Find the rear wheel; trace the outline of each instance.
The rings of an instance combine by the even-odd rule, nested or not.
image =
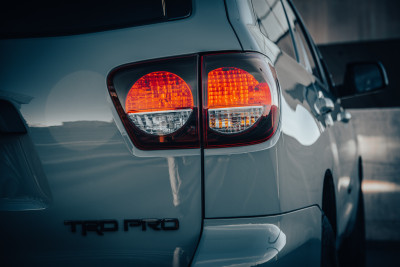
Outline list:
[[[321,252],[321,266],[324,267],[336,267],[338,266],[338,262],[336,246],[335,241],[335,234],[327,216],[324,213],[322,216],[322,231]]]
[[[344,240],[340,249],[339,254],[340,266],[344,267],[351,266],[358,266],[362,267],[366,265],[365,256],[365,221],[364,204],[362,191],[360,190],[359,194],[359,198],[357,210],[356,220],[354,228],[350,235]]]
[[[323,212],[322,217],[322,230],[321,253],[321,267],[338,267],[338,259],[336,245],[336,207],[335,192],[332,174],[328,169],[325,174],[322,201],[322,208]]]

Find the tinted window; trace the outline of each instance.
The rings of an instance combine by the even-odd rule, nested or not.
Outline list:
[[[70,0],[72,1],[8,1],[0,10],[0,36],[4,38],[61,35],[72,34],[105,30],[132,26],[170,20],[187,16],[191,14],[191,0],[163,0],[123,1],[117,0],[108,2],[104,1],[83,0],[81,1]]]
[[[293,43],[291,37],[288,23],[280,0],[253,0],[252,2],[254,11],[258,21],[261,32],[270,40],[277,44],[279,48],[290,56],[296,59]]]
[[[283,1],[289,22],[290,26],[292,30],[295,41],[298,54],[298,61],[311,73],[315,76],[321,79],[321,77],[316,64],[314,58],[313,54],[308,42],[307,43],[306,35],[301,26],[299,21],[296,16],[294,12],[286,0]]]

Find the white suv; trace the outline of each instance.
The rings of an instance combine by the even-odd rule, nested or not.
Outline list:
[[[339,97],[382,88],[387,82],[383,68],[374,62],[349,65],[344,86],[334,86],[319,53],[289,0],[156,0],[106,3],[92,2],[42,4],[34,2],[14,3],[1,11],[0,68],[0,266],[44,266],[79,265],[92,266],[253,266],[263,264],[277,266],[335,266],[338,262],[355,266],[363,264],[364,219],[361,189],[362,167],[350,114],[341,107]]]

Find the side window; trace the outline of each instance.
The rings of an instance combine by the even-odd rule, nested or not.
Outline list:
[[[270,40],[274,42],[282,51],[286,53],[293,58],[296,59],[296,56],[290,32],[289,28],[283,7],[280,0],[252,0],[253,9],[255,13],[261,32]]]
[[[299,21],[296,16],[294,12],[286,0],[282,0],[284,5],[289,23],[292,30],[295,41],[298,54],[298,59],[299,63],[303,65],[306,69],[316,77],[321,80],[321,76],[318,69],[313,56],[312,51],[308,42],[307,43],[306,35],[301,26]]]

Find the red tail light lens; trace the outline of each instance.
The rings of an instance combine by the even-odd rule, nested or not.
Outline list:
[[[128,94],[126,99],[125,108],[127,114],[131,121],[140,129],[149,134],[160,135],[166,135],[177,131],[187,122],[192,112],[194,106],[192,93],[186,82],[180,77],[173,73],[165,71],[157,71],[145,75],[135,82]]]
[[[127,97],[125,108],[128,113],[148,112],[155,111],[161,111],[179,109],[193,109],[193,98],[191,90],[185,81],[177,75],[173,73],[165,71],[157,71],[145,75],[135,82],[135,83],[130,90]]]
[[[204,107],[206,122],[206,127],[205,141],[206,147],[217,147],[236,146],[260,143],[267,140],[273,135],[277,128],[279,116],[277,84],[271,66],[267,63],[268,61],[264,56],[254,53],[247,53],[243,54],[227,54],[209,55],[203,57],[203,86],[205,102]]]

